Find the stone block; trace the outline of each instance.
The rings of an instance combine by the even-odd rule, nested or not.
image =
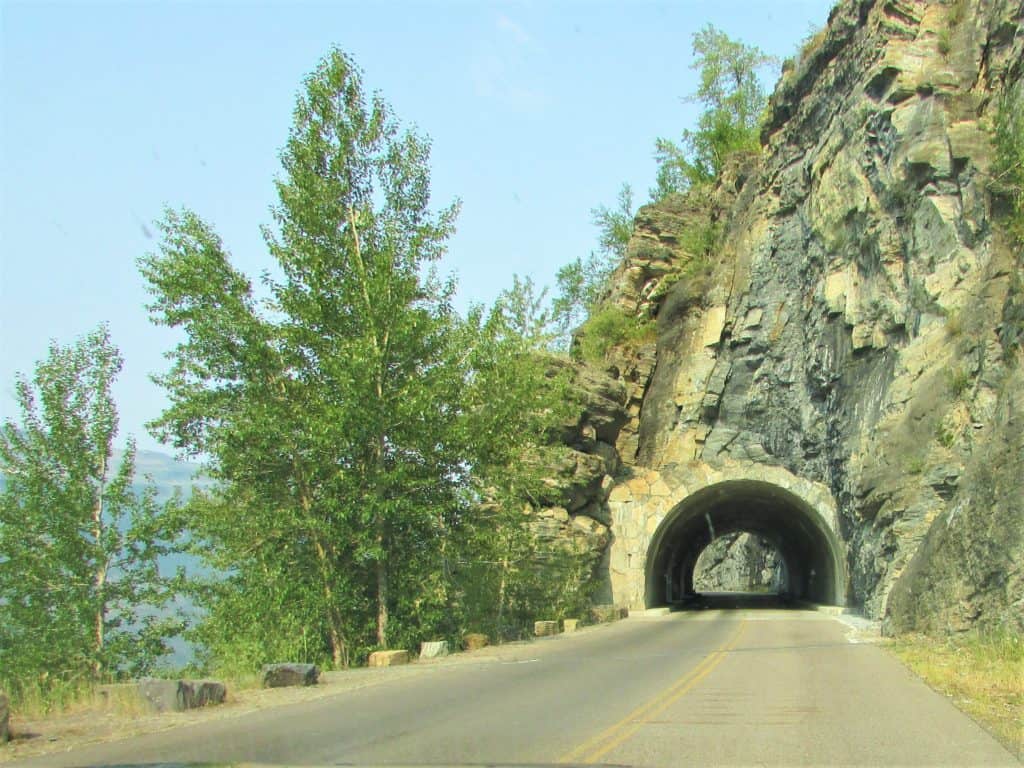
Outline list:
[[[410,663],[410,655],[408,650],[387,650],[370,653],[368,661],[368,666],[373,667],[387,667],[391,666],[404,665]]]
[[[226,696],[226,686],[219,681],[207,680],[166,680],[149,678],[140,680],[137,685],[138,694],[155,712],[180,711],[224,703]]]
[[[632,493],[626,484],[616,484],[612,489],[608,497],[608,502],[626,502],[632,500]]]
[[[420,655],[420,659],[430,659],[443,657],[449,655],[449,646],[448,641],[430,641],[421,643]]]
[[[478,633],[467,633],[463,638],[463,646],[465,650],[470,651],[476,650],[485,647],[489,644],[489,639],[486,634]]]
[[[563,632],[568,633],[572,633],[577,631],[578,625],[578,619],[564,619],[562,623],[563,625]]]
[[[845,314],[846,309],[848,286],[848,275],[846,271],[842,271],[828,275],[825,280],[824,295],[826,305],[830,314],[835,315]]]
[[[560,632],[559,621],[543,620],[541,621],[536,621],[534,625],[534,635],[538,637],[554,635],[558,634]]]
[[[724,329],[726,316],[726,306],[716,306],[708,309],[705,313],[702,334],[702,343],[705,347],[718,345],[721,340],[722,333]]]
[[[301,663],[281,663],[264,665],[262,669],[264,687],[308,686],[317,684],[319,676],[319,670],[317,665]]]
[[[628,609],[615,605],[596,605],[591,607],[591,621],[594,623],[606,623],[616,621],[626,617],[628,614]]]
[[[9,698],[2,692],[0,692],[0,744],[6,743],[10,739],[9,724],[9,718],[10,714],[9,707]]]

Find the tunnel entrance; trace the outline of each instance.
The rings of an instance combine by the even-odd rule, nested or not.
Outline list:
[[[728,534],[747,532],[763,539],[778,553],[786,577],[779,590],[784,596],[828,604],[842,604],[845,590],[840,548],[827,524],[812,506],[793,493],[768,482],[752,480],[730,480],[708,486],[686,497],[667,514],[652,537],[646,560],[645,604],[649,608],[682,602],[695,595],[694,575],[699,555],[715,540]]]

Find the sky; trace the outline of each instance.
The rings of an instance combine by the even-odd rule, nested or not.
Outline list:
[[[461,213],[441,269],[459,280],[458,307],[490,302],[519,274],[551,286],[559,266],[597,247],[591,209],[614,203],[621,184],[630,183],[640,204],[654,182],[653,144],[657,137],[675,138],[694,123],[699,107],[681,99],[696,89],[690,38],[708,23],[783,60],[825,21],[833,0],[682,0],[659,2],[215,2],[50,3],[0,1],[0,419],[19,418],[14,398],[15,374],[30,374],[52,340],[67,345],[105,321],[126,362],[115,388],[123,436],[131,434],[143,449],[162,449],[144,427],[167,403],[149,375],[165,370],[176,333],[150,323],[136,260],[158,246],[155,223],[166,206],[191,208],[219,232],[236,265],[254,279],[273,266],[259,233],[275,200],[273,184],[301,80],[334,45],[350,54],[363,70],[366,89],[380,91],[401,121],[432,138],[432,194],[437,208],[460,199]]]

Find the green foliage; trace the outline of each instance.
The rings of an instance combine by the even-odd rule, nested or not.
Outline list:
[[[623,184],[619,191],[616,209],[611,209],[601,206],[592,210],[593,221],[599,232],[599,251],[591,254],[586,261],[579,258],[563,266],[557,273],[558,294],[552,303],[552,320],[556,328],[563,348],[568,346],[568,336],[570,331],[584,320],[601,297],[607,292],[610,279],[615,270],[625,260],[627,246],[633,234],[635,214],[632,189],[628,184]]]
[[[157,378],[169,394],[170,406],[153,425],[156,433],[189,454],[205,453],[216,488],[181,508],[179,524],[190,531],[192,552],[203,559],[212,577],[193,580],[188,588],[205,615],[192,637],[206,648],[205,666],[237,676],[272,660],[299,659],[342,666],[358,662],[375,647],[415,647],[423,639],[458,638],[467,625],[507,623],[513,596],[526,579],[510,565],[534,554],[521,505],[540,489],[547,438],[567,416],[563,377],[552,374],[539,352],[550,343],[544,293],[518,278],[489,313],[477,306],[464,321],[451,309],[452,284],[439,281],[431,270],[451,229],[456,210],[429,211],[428,143],[401,128],[380,96],[365,97],[359,72],[348,57],[335,50],[306,81],[283,158],[274,229],[264,234],[283,279],[265,282],[272,299],[261,307],[247,278],[236,270],[214,231],[192,212],[166,213],[160,251],[139,262],[151,292],[153,321],[181,329],[184,340],[170,354],[171,370]]]
[[[185,340],[170,353],[171,371],[158,377],[172,404],[153,425],[157,433],[188,453],[209,455],[211,475],[221,483],[214,495],[188,506],[184,517],[198,551],[214,569],[231,574],[227,581],[197,593],[209,617],[200,635],[218,658],[269,659],[281,651],[272,635],[306,628],[307,658],[327,653],[335,666],[349,663],[354,649],[367,643],[367,612],[372,606],[375,644],[386,647],[408,616],[391,621],[397,602],[394,584],[417,591],[428,584],[411,574],[434,570],[445,529],[450,523],[464,467],[448,448],[464,374],[449,334],[456,320],[450,305],[452,286],[432,278],[428,268],[441,254],[455,215],[454,206],[434,215],[429,208],[428,142],[400,126],[380,96],[365,97],[358,69],[346,55],[334,50],[322,61],[299,95],[277,185],[276,229],[263,232],[284,279],[266,284],[273,298],[266,312],[258,308],[248,279],[235,270],[215,233],[194,214],[167,212],[160,252],[139,262],[153,298],[153,321],[182,329]]]
[[[595,364],[600,364],[612,348],[623,344],[640,342],[652,339],[654,331],[654,322],[644,321],[616,306],[605,306],[591,315],[580,330],[578,354],[582,360]]]
[[[26,690],[59,698],[62,690],[86,679],[107,679],[122,674],[145,674],[166,651],[164,639],[176,632],[179,622],[158,610],[169,599],[168,580],[160,576],[156,559],[171,550],[171,532],[155,500],[155,489],[149,486],[139,496],[133,491],[135,447],[128,439],[119,465],[112,460],[118,421],[111,388],[123,362],[103,325],[68,348],[52,342],[47,358],[39,363],[31,380],[21,375],[14,386],[22,420],[6,420],[0,432],[0,469],[6,481],[0,500],[0,684],[17,699]]]
[[[656,139],[655,156],[658,167],[655,187],[651,191],[652,200],[660,200],[670,193],[683,191],[710,182],[719,175],[728,157],[737,152],[759,150],[758,126],[767,102],[766,94],[757,76],[758,70],[774,61],[759,49],[731,39],[722,32],[709,25],[693,36],[694,69],[700,73],[700,84],[696,92],[686,100],[703,104],[705,108],[698,120],[696,130],[685,130],[679,143],[663,138]]]
[[[1016,269],[1011,275],[1009,289],[1003,309],[999,335],[1005,358],[1009,360],[1018,359],[1024,346],[1024,284],[1020,274],[1024,266],[1024,102],[1023,86],[1018,83],[1015,88],[1009,88],[1002,94],[996,116],[994,134],[995,160],[993,164],[991,189],[1007,203],[1000,221],[1009,236],[1011,246],[1016,252]]]
[[[543,551],[530,529],[531,512],[527,504],[543,494],[548,467],[556,463],[558,448],[550,444],[550,436],[575,416],[577,406],[569,389],[568,369],[542,353],[549,340],[544,331],[548,320],[531,282],[516,280],[512,289],[503,293],[488,314],[478,307],[472,310],[466,323],[468,358],[472,375],[464,393],[465,415],[461,425],[465,455],[472,468],[466,511],[460,518],[453,543],[451,565],[457,598],[454,603],[464,630],[481,631],[496,639],[522,636],[541,611],[551,611],[557,591],[576,596],[581,591],[577,577],[587,568],[576,553],[564,552],[552,559]]]

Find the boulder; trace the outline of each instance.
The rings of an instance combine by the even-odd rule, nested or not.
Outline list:
[[[168,680],[147,678],[140,680],[137,685],[138,693],[150,706],[155,712],[180,711],[224,703],[226,696],[226,686],[219,681],[207,680]]]
[[[558,634],[560,630],[558,621],[544,620],[540,621],[536,621],[534,625],[534,634],[538,637]]]
[[[280,663],[264,665],[262,669],[264,687],[308,686],[317,684],[320,672],[316,665],[304,663]]]
[[[9,730],[9,701],[7,696],[2,692],[0,692],[0,744],[6,743],[9,739],[10,735]]]
[[[427,659],[443,657],[449,655],[449,645],[447,641],[430,641],[421,643],[420,659]]]
[[[408,664],[410,661],[410,655],[408,650],[386,650],[371,653],[368,660],[368,666],[373,667],[385,667]]]
[[[462,636],[462,647],[469,651],[475,651],[488,645],[490,641],[486,635],[480,632],[470,632]]]

